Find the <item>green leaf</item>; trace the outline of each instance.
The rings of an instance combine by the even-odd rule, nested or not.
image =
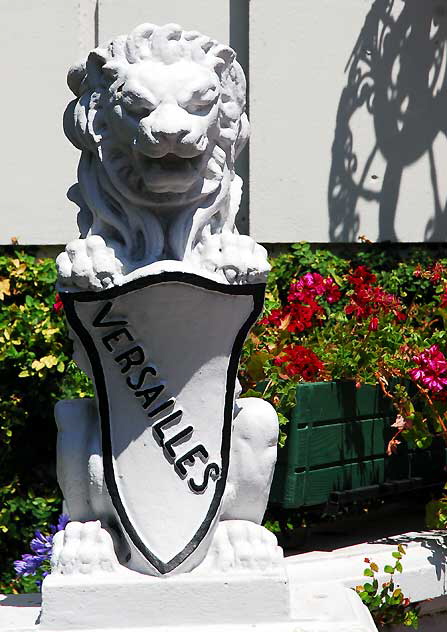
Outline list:
[[[251,397],[261,398],[262,400],[262,393],[253,389],[249,389],[245,392],[241,393],[240,397],[242,398]]]
[[[395,570],[395,568],[394,567],[389,565],[385,565],[384,568],[384,572],[386,573],[393,574]]]
[[[364,573],[363,571],[364,576],[373,577],[374,577],[374,575],[373,571],[369,568],[365,568]]]

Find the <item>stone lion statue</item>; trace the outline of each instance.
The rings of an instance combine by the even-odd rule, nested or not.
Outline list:
[[[265,249],[236,231],[235,218],[241,197],[241,179],[235,175],[235,160],[248,139],[249,125],[245,110],[245,78],[232,50],[194,31],[185,31],[175,24],[159,27],[144,23],[127,36],[121,36],[90,53],[86,62],[70,68],[67,82],[76,96],[65,112],[65,131],[72,143],[82,151],[76,184],[69,196],[81,207],[77,218],[81,237],[69,243],[57,260],[60,290],[100,290],[122,285],[136,278],[165,271],[186,271],[228,284],[254,283],[265,280],[269,268]],[[147,561],[141,561],[122,531],[104,476],[100,422],[95,399],[60,401],[55,410],[58,429],[58,477],[72,522],[54,539],[53,573],[67,574],[117,570],[154,573]],[[236,391],[230,466],[218,525],[212,541],[203,551],[204,560],[185,563],[180,569],[206,573],[241,568],[269,569],[283,565],[283,558],[275,537],[260,525],[266,507],[276,459],[278,419],[272,406],[257,398],[238,399]],[[91,366],[74,332],[75,362],[91,376]]]
[[[90,53],[86,61],[72,67],[68,74],[68,83],[76,98],[68,105],[64,120],[65,132],[72,143],[82,151],[78,172],[78,183],[69,192],[70,199],[79,205],[78,224],[81,238],[68,244],[57,260],[61,288],[101,289],[126,282],[132,278],[165,270],[191,271],[229,283],[254,282],[264,279],[269,269],[265,249],[246,236],[239,235],[235,227],[235,218],[241,198],[242,181],[235,173],[235,161],[249,137],[249,125],[245,110],[245,77],[233,50],[195,31],[186,31],[172,24],[161,27],[143,23],[127,36],[120,36]]]

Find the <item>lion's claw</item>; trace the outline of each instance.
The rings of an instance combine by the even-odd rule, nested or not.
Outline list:
[[[115,572],[125,570],[119,564],[115,554],[111,537],[108,532],[102,529],[99,520],[85,523],[75,522],[68,523],[65,529],[55,534],[53,542],[53,550],[51,560],[52,573],[57,573],[65,575],[78,573],[87,574],[100,571],[107,572]]]
[[[219,523],[207,554],[202,564],[198,566],[195,572],[200,573],[227,572],[245,570],[264,572],[270,572],[283,566],[284,562],[282,549],[278,545],[276,536],[260,525],[244,520],[224,520]]]
[[[122,264],[116,257],[113,249],[107,246],[103,238],[97,235],[93,235],[83,239],[77,239],[70,242],[56,260],[60,285],[62,289],[73,287],[99,290],[113,286],[117,277],[121,274]]]
[[[229,284],[240,284],[265,282],[270,268],[267,259],[267,251],[250,237],[245,235],[240,235],[224,229],[223,233],[205,234],[193,253],[195,262],[208,271],[216,274]]]

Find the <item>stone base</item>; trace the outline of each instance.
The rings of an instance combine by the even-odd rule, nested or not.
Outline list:
[[[368,612],[354,592],[337,584],[312,584],[311,588],[303,584],[291,583],[285,569],[282,573],[258,574],[243,571],[229,575],[218,575],[205,578],[189,574],[163,579],[132,574],[105,574],[100,577],[52,575],[45,579],[43,590],[43,606],[39,617],[38,603],[28,603],[28,607],[21,607],[20,598],[31,600],[29,596],[5,597],[0,603],[0,631],[5,632],[81,632],[116,632],[126,630],[134,632],[267,632],[279,632],[376,632],[376,628]]]

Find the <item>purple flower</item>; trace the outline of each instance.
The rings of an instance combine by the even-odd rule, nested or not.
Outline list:
[[[40,566],[46,559],[44,556],[39,555],[23,554],[21,560],[14,561],[14,567],[17,575],[22,576],[26,576],[35,574]]]
[[[69,516],[66,514],[61,514],[58,521],[57,527],[57,531],[59,531],[64,530],[67,524],[70,520]]]
[[[36,574],[43,562],[50,560],[53,546],[53,537],[55,533],[64,529],[69,520],[68,515],[62,514],[59,518],[57,526],[50,525],[50,535],[43,535],[38,529],[35,533],[35,537],[31,540],[30,549],[35,554],[26,554],[22,555],[21,559],[14,562],[14,566],[17,576],[27,576]],[[49,572],[45,571],[42,574],[44,578]],[[36,582],[38,586],[42,585],[40,580]]]
[[[49,559],[49,556],[51,556],[52,547],[53,543],[53,535],[44,536],[40,531],[35,531],[35,537],[31,540],[30,547],[35,554],[43,556]]]

